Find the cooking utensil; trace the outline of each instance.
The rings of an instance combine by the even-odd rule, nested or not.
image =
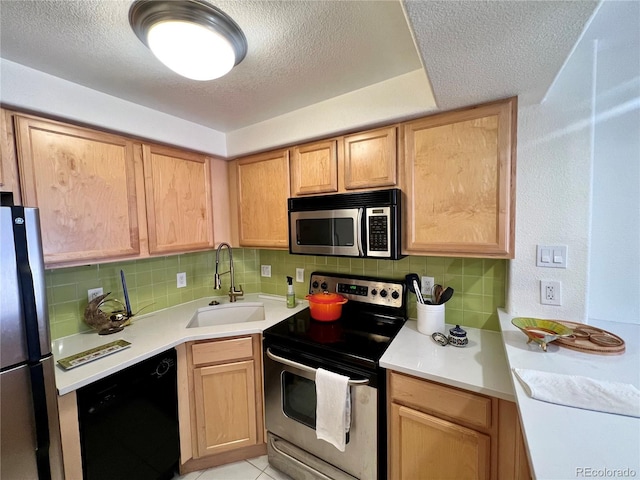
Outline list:
[[[126,310],[127,317],[131,317],[132,316],[132,312],[129,298],[128,291],[126,284],[125,276],[123,270],[120,270],[121,279],[123,288]]]
[[[439,303],[440,295],[441,295],[443,291],[443,287],[439,284],[435,284],[433,287],[432,292],[432,296],[433,304],[437,304]]]
[[[420,288],[419,277],[416,273],[410,273],[405,276],[406,283],[409,290],[415,294],[417,299],[418,303],[425,304],[424,298],[422,296]]]
[[[340,294],[327,292],[310,294],[305,297],[309,302],[310,312],[312,319],[320,321],[334,321],[341,317],[342,309],[342,305],[348,302],[348,300]]]
[[[455,290],[451,287],[446,287],[440,294],[436,303],[439,304],[443,304],[447,302],[452,296]]]

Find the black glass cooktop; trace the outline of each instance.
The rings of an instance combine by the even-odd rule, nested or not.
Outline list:
[[[329,360],[351,363],[369,368],[377,368],[379,360],[395,336],[403,326],[406,319],[373,312],[358,311],[345,308],[340,319],[330,322],[321,322],[311,318],[309,309],[304,310],[267,329],[263,333],[266,347],[271,346],[301,351]]]

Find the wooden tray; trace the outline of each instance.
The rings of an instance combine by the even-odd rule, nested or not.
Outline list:
[[[574,334],[570,337],[560,337],[555,340],[554,343],[570,349],[588,353],[604,355],[618,355],[624,353],[625,349],[625,343],[623,339],[616,335],[607,331],[590,325],[562,320],[555,320],[558,322],[574,330]]]

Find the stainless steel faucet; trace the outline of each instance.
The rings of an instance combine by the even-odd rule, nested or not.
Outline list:
[[[227,243],[222,242],[218,247],[216,253],[216,258],[214,280],[214,289],[220,289],[221,285],[220,276],[230,272],[230,277],[231,285],[229,291],[229,296],[230,302],[235,302],[237,298],[244,295],[241,285],[239,290],[236,290],[234,280],[234,270],[232,252],[231,246]],[[229,270],[225,272],[219,273],[219,258],[221,249],[226,246],[229,254]]]

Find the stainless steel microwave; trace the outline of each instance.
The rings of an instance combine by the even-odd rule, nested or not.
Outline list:
[[[289,235],[289,251],[293,254],[358,257],[385,259],[398,259],[404,257],[401,253],[401,202],[402,193],[400,189],[388,189],[354,193],[288,198]]]

